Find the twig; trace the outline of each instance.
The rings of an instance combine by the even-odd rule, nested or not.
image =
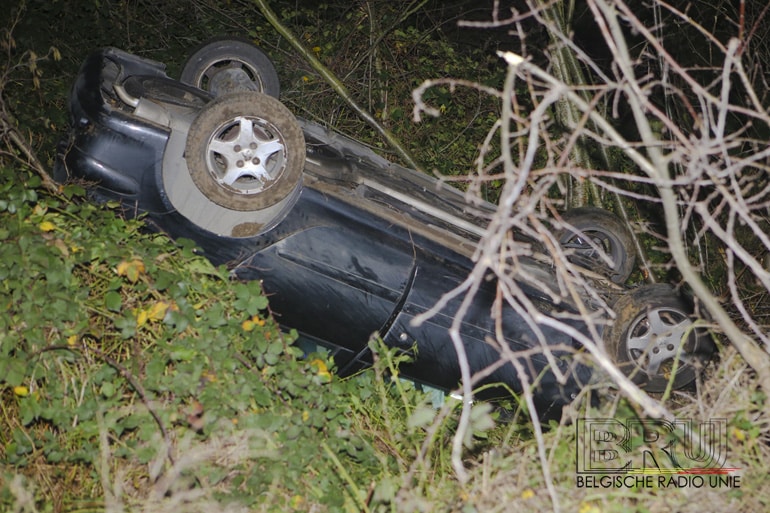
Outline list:
[[[169,433],[162,419],[153,406],[143,386],[130,371],[114,359],[99,349],[88,345],[87,350],[92,351],[100,358],[110,366],[114,368],[129,384],[139,396],[140,399],[158,426],[164,439],[167,449],[167,457],[172,466],[175,462],[175,457]],[[96,341],[98,338],[93,337]]]
[[[50,192],[57,193],[59,189],[58,185],[54,182],[46,169],[37,157],[33,149],[21,135],[9,118],[10,116],[5,109],[5,100],[1,98],[2,106],[0,110],[0,138],[9,140],[9,144],[21,151],[26,160],[17,157],[19,161],[28,166],[41,177],[43,186]]]
[[[362,119],[376,130],[408,165],[414,169],[421,170],[421,167],[397,137],[389,130],[376,120],[374,116],[359,104],[352,96],[344,85],[312,52],[305,48],[301,41],[284,25],[280,21],[276,15],[270,8],[267,0],[253,0],[268,21],[295,49],[323,78],[332,88]]]

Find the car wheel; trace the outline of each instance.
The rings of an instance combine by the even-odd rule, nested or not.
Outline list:
[[[269,58],[256,46],[247,40],[227,38],[218,38],[209,41],[197,49],[186,61],[181,72],[180,81],[204,90],[216,96],[242,91],[251,91],[260,92],[278,98],[280,90],[279,80],[276,70]]]
[[[713,342],[705,328],[695,328],[691,306],[670,285],[656,284],[644,286],[621,298],[613,306],[616,316],[614,323],[605,329],[604,338],[606,349],[620,369],[634,381],[649,392],[663,392],[671,381],[673,389],[679,389],[694,381],[697,371],[715,351]]]
[[[301,179],[305,157],[305,147],[303,133],[293,114],[275,98],[256,92],[241,92],[217,98],[203,108],[193,122],[187,135],[185,154],[190,175],[197,188],[212,202],[229,209],[243,211],[253,211],[265,209],[285,199],[296,189]]]
[[[602,269],[614,283],[624,283],[634,270],[636,255],[632,237],[622,220],[609,211],[594,207],[581,207],[565,212],[562,216],[563,221],[571,227],[557,231],[557,237],[561,247],[569,251],[570,261],[591,269]]]

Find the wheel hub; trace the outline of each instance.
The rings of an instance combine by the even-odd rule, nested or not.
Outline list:
[[[253,91],[260,92],[261,88],[259,83],[255,82],[242,67],[230,67],[216,70],[209,79],[209,91],[216,97],[226,94],[243,91]]]
[[[674,362],[679,360],[679,370],[685,365],[684,357],[685,353],[681,348],[682,344],[692,327],[692,321],[678,312],[670,310],[654,309],[630,328],[627,346],[629,358],[642,370],[650,376],[658,375],[667,368],[673,367]]]
[[[272,134],[276,132],[266,120],[239,116],[230,122],[223,124],[214,133],[208,147],[208,167],[212,176],[220,186],[229,188],[240,194],[255,194],[264,191],[279,177],[285,166],[285,145],[281,138]]]

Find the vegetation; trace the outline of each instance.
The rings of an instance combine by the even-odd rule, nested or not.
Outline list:
[[[767,298],[770,294],[766,141],[770,125],[762,81],[770,56],[766,41],[767,9],[750,3],[693,4],[687,17],[675,8],[617,12],[599,0],[556,14],[522,2],[521,13],[476,9],[478,2],[267,2],[290,32],[343,84],[357,104],[402,141],[417,163],[475,194],[513,207],[524,214],[500,225],[506,229],[525,221],[547,239],[544,219],[563,209],[572,179],[590,184],[588,199],[628,211],[647,259],[632,281],[663,280],[691,286],[713,317],[722,354],[695,389],[665,398],[647,396],[630,383],[602,381],[586,389],[561,421],[542,429],[526,410],[498,411],[485,404],[474,405],[463,426],[462,405],[396,379],[400,358],[372,341],[379,357],[374,369],[344,380],[334,375],[334,363],[322,354],[305,355],[292,334],[279,331],[257,282],[232,282],[226,268],[214,268],[186,241],[171,241],[84,199],[79,185],[59,187],[46,180],[66,125],[66,94],[83,56],[97,46],[114,45],[167,63],[174,77],[191,47],[217,33],[248,35],[272,55],[282,79],[282,100],[296,113],[351,135],[395,159],[400,157],[271,26],[254,3],[245,0],[176,2],[84,1],[74,10],[64,1],[26,0],[0,14],[0,121],[0,502],[0,509],[17,512],[78,511],[455,511],[560,510],[586,513],[636,511],[766,510],[770,501],[768,438]],[[728,466],[740,469],[740,487],[586,487],[576,483],[575,454],[583,439],[574,421],[581,418],[725,419]],[[575,51],[588,84],[575,84],[548,72],[550,52]],[[603,167],[591,170],[572,162],[573,147],[595,141],[612,154]],[[510,250],[502,233],[489,233],[481,249],[493,262]],[[558,101],[572,113],[555,125],[544,107]],[[516,270],[480,268],[479,276],[500,272],[501,290],[513,297],[505,278]],[[451,449],[455,436],[463,442],[460,470]],[[648,27],[677,26],[668,37]],[[435,114],[415,125],[412,112]],[[565,271],[565,282],[585,286]]]

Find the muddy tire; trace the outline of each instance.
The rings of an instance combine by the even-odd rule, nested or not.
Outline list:
[[[246,92],[227,95],[216,99],[202,109],[190,127],[186,142],[185,155],[191,178],[200,191],[211,201],[225,208],[241,211],[254,211],[264,209],[280,202],[294,192],[300,183],[305,161],[305,145],[302,130],[292,113],[276,99],[260,93]]]
[[[612,325],[605,329],[604,338],[607,351],[621,370],[636,383],[649,392],[663,392],[671,382],[672,389],[683,388],[694,381],[698,372],[715,351],[714,343],[706,329],[695,326],[695,320],[692,313],[692,305],[669,285],[656,284],[641,287],[618,300],[613,307],[617,317]]]
[[[562,220],[570,226],[557,232],[557,237],[562,248],[569,251],[569,258],[573,263],[604,273],[615,283],[624,283],[635,269],[636,254],[632,236],[622,220],[609,211],[594,207],[582,207],[568,211],[562,215]]]
[[[260,92],[276,98],[280,95],[279,79],[272,61],[256,46],[246,39],[218,38],[209,41],[197,49],[184,64],[180,77],[180,81],[208,92],[215,96],[246,91]]]

